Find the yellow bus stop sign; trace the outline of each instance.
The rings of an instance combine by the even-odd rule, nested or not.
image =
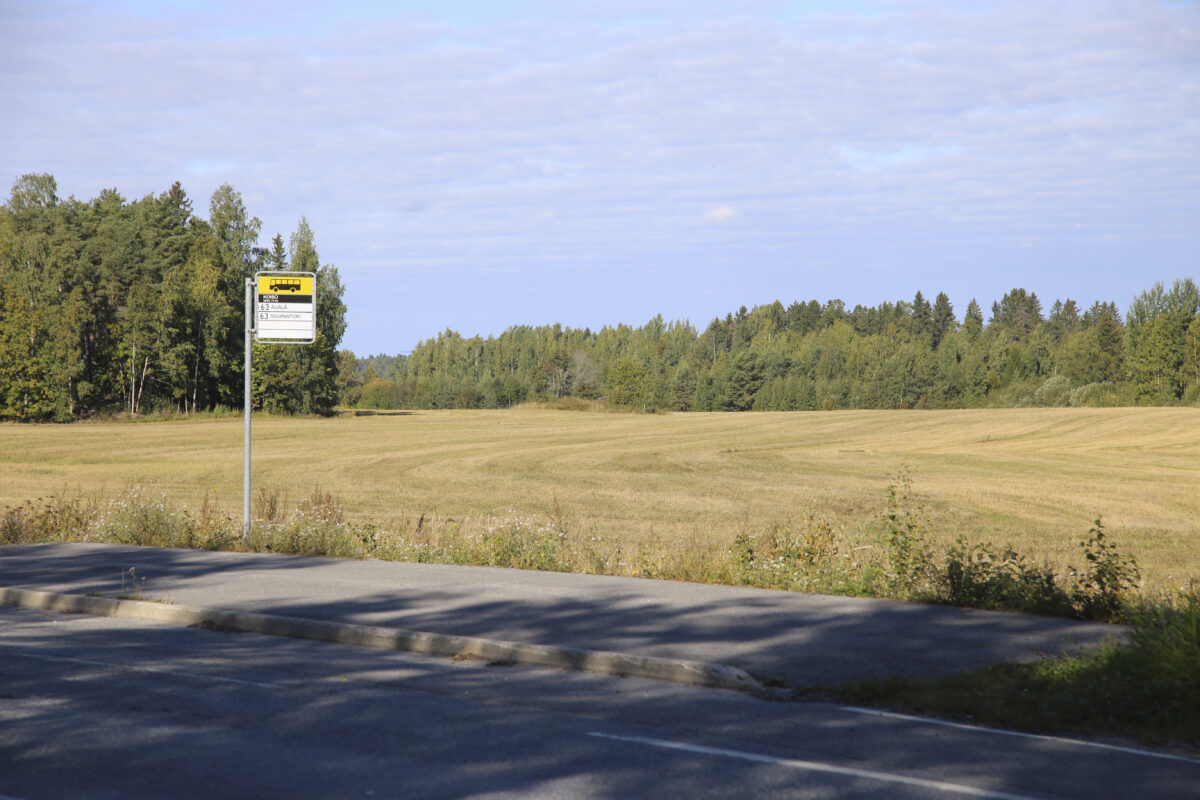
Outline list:
[[[254,324],[255,339],[259,341],[273,341],[279,343],[310,343],[315,340],[316,306],[315,273],[274,271],[256,273]]]

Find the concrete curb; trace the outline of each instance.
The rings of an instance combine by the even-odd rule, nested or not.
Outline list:
[[[467,655],[491,661],[542,666],[611,675],[640,677],[691,685],[764,693],[764,687],[744,670],[728,665],[564,647],[505,642],[488,639],[247,612],[196,608],[145,601],[55,593],[28,589],[0,588],[0,604],[27,609],[126,618],[219,631],[240,632],[330,642],[362,647],[443,656]]]

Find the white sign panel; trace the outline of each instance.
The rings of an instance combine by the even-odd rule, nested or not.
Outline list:
[[[257,272],[255,298],[255,338],[259,341],[271,341],[279,343],[310,343],[315,341],[316,323],[316,277],[314,272]]]

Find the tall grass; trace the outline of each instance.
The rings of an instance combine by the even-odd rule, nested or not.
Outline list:
[[[873,541],[846,530],[815,503],[784,522],[762,526],[747,518],[727,546],[717,537],[683,541],[655,537],[632,544],[573,524],[555,497],[543,516],[511,509],[479,518],[449,519],[434,515],[402,516],[385,526],[350,520],[337,496],[318,487],[292,506],[282,489],[259,489],[248,538],[241,537],[241,524],[205,498],[197,509],[172,503],[165,494],[132,485],[106,502],[94,496],[60,494],[6,509],[0,519],[0,543],[76,541],[455,564],[467,564],[695,581],[810,592],[890,597],[964,606],[1116,621],[1123,616],[1130,592],[1137,587],[1138,571],[1133,559],[1120,555],[1097,520],[1083,546],[1087,568],[1056,569],[1047,564],[1033,566],[1011,548],[997,550],[987,543],[959,543],[941,553],[928,542],[923,509],[912,497],[908,473],[904,470],[888,489]]]

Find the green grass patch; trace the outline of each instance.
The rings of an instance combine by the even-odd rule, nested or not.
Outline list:
[[[1129,611],[1131,637],[1128,645],[1111,644],[1098,652],[1080,656],[1049,659],[1027,664],[1001,664],[941,680],[868,680],[819,694],[849,704],[881,706],[896,710],[945,715],[961,721],[1032,732],[1074,733],[1083,735],[1133,738],[1152,745],[1176,745],[1200,755],[1200,588],[1193,587],[1178,594],[1133,604]]]

